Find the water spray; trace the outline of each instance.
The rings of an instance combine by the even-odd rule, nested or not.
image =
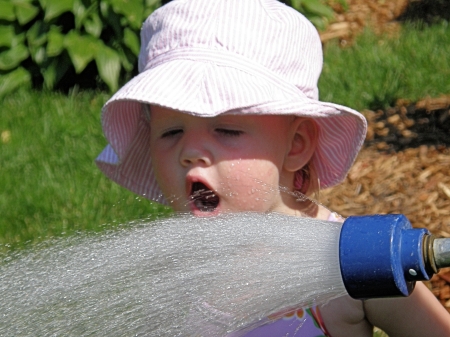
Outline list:
[[[450,239],[435,238],[426,229],[414,229],[404,215],[382,215],[349,217],[342,223],[276,214],[239,213],[207,218],[182,215],[147,223],[140,223],[107,233],[66,238],[36,249],[17,252],[0,261],[0,336],[31,336],[42,335],[89,336],[96,335],[119,336],[228,336],[231,332],[233,337],[244,335],[247,331],[267,323],[269,316],[304,307],[323,304],[335,298],[348,294],[355,298],[367,298],[407,296],[412,292],[416,281],[428,279],[442,267],[450,266]]]

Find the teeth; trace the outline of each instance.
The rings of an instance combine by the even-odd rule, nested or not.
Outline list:
[[[190,198],[194,203],[197,208],[201,211],[206,212],[211,212],[215,210],[218,205],[220,201],[219,197],[213,191],[209,189],[202,183],[196,183],[193,184]]]

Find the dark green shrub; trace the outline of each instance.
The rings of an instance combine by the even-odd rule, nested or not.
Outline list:
[[[153,10],[170,1],[164,0],[0,0],[0,98],[10,92],[20,87],[32,86],[50,89],[68,89],[74,86],[107,88],[111,91],[115,91],[124,82],[135,74],[139,47],[139,34],[142,23]],[[334,15],[330,7],[320,0],[285,0],[284,2],[303,13],[321,30]],[[343,4],[346,0],[337,0]]]
[[[421,25],[434,24],[438,23],[443,20],[450,21],[450,1],[446,0],[423,0],[419,1],[412,1],[408,6],[404,12],[399,18],[400,21],[415,22]]]
[[[334,18],[334,12],[329,5],[329,1],[315,0],[280,0],[284,3],[294,8],[305,15],[319,30],[325,29],[330,21]],[[346,0],[335,0],[334,2],[341,4],[343,8],[347,8],[347,4]]]
[[[98,80],[96,84],[105,83],[111,91],[116,91],[121,80],[125,80],[132,75],[139,50],[139,34],[142,21],[154,10],[160,6],[160,0],[0,0],[0,97],[22,86],[36,85],[49,89],[74,86],[76,81],[87,67],[95,65]],[[89,73],[91,79],[96,77]]]

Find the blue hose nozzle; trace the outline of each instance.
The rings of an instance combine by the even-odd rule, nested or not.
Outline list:
[[[435,254],[436,246],[434,241],[441,240],[439,247],[445,246],[445,241],[450,246],[448,239],[436,239],[425,229],[414,229],[406,217],[400,214],[387,215],[352,216],[346,219],[341,230],[339,245],[339,253],[341,272],[345,287],[350,296],[360,299],[369,298],[401,296],[406,296],[410,295],[415,286],[415,282],[421,280],[429,280],[443,264],[448,265],[450,258],[436,266]],[[444,254],[439,254],[441,260],[447,258]]]

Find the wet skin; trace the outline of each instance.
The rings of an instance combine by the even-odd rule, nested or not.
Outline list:
[[[156,178],[163,193],[176,211],[187,211],[199,215],[213,215],[223,211],[283,211],[283,205],[278,186],[292,184],[293,176],[284,166],[289,151],[293,133],[291,129],[293,117],[287,116],[222,115],[210,118],[198,117],[161,107],[152,106],[150,122],[151,134],[150,149]]]

